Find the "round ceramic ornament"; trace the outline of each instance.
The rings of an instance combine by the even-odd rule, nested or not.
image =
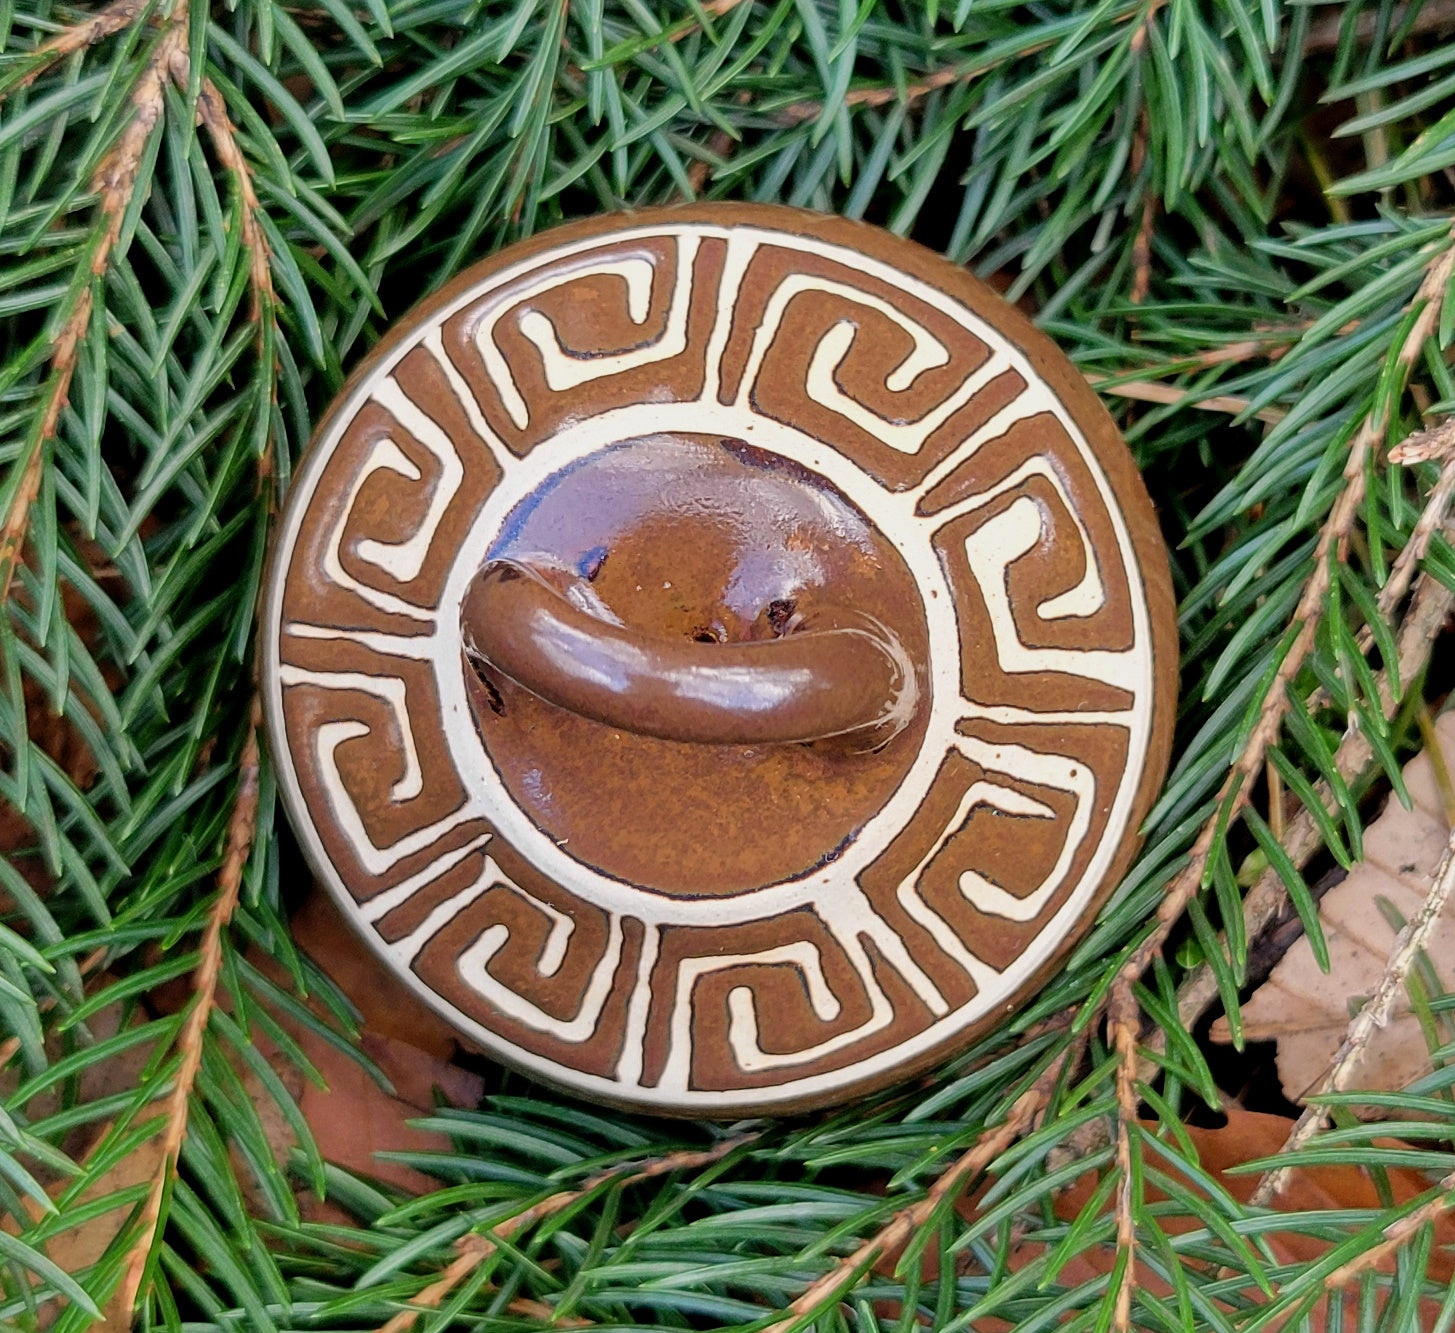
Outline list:
[[[472,1043],[538,1078],[602,1102],[673,1115],[736,1116],[822,1107],[901,1080],[970,1042],[1035,993],[1127,867],[1167,760],[1175,691],[1176,639],[1167,563],[1151,505],[1115,425],[1069,361],[1019,313],[943,258],[867,226],[780,208],[710,205],[601,218],[543,234],[469,270],[399,322],[355,374],[323,422],[297,477],[278,538],[266,617],[265,702],[280,787],[309,859],[371,948]]]

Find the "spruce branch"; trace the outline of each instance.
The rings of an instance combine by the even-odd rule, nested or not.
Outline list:
[[[1169,885],[1157,910],[1155,925],[1121,966],[1114,987],[1128,997],[1194,896],[1201,890],[1216,840],[1250,804],[1255,783],[1278,736],[1289,704],[1288,690],[1313,648],[1318,626],[1326,608],[1334,561],[1343,563],[1365,493],[1367,460],[1382,447],[1387,435],[1396,391],[1381,393],[1355,430],[1343,472],[1343,486],[1322,526],[1313,556],[1313,566],[1288,626],[1298,632],[1268,686],[1251,733],[1218,793],[1214,813],[1204,822],[1186,866]],[[1394,381],[1401,390],[1439,319],[1455,265],[1455,228],[1454,224],[1428,262],[1425,273],[1408,308],[1416,315],[1393,357]]]
[[[412,1308],[398,1312],[379,1328],[378,1333],[406,1333],[423,1313],[435,1308],[499,1248],[499,1244],[609,1186],[623,1189],[681,1171],[694,1170],[717,1163],[734,1152],[755,1142],[761,1136],[751,1133],[725,1139],[707,1150],[677,1150],[645,1162],[627,1163],[592,1176],[578,1189],[558,1191],[491,1226],[488,1235],[470,1232],[456,1241],[456,1258],[441,1272],[440,1277],[420,1291],[410,1302]],[[580,1322],[562,1320],[562,1327],[580,1327]]]
[[[254,186],[252,173],[238,143],[236,129],[227,113],[225,101],[213,80],[204,76],[198,93],[197,108],[199,121],[206,126],[218,158],[233,180],[240,208],[242,244],[248,256],[251,303],[251,319],[258,327],[257,334],[260,350],[264,339],[264,321],[273,321],[276,296],[269,259],[270,251],[260,220],[263,212]]]
[[[1426,667],[1438,637],[1455,608],[1455,592],[1427,572],[1416,578],[1411,604],[1398,635],[1397,673],[1401,681],[1416,680]],[[1118,1152],[1121,1156],[1121,1131],[1136,1120],[1135,1082],[1131,1096],[1124,1090],[1128,1069],[1134,1069],[1137,1083],[1147,1083],[1158,1075],[1157,1057],[1166,1053],[1169,1039],[1164,1028],[1154,1028],[1141,1041],[1142,1054],[1125,1049],[1128,1036],[1136,1043],[1139,1017],[1136,1010],[1120,1013],[1112,1030],[1118,1055]],[[1258,938],[1289,904],[1288,889],[1277,867],[1267,867],[1243,899],[1243,933],[1249,941]],[[1189,1032],[1222,996],[1212,964],[1204,961],[1194,965],[1179,983],[1176,995],[1177,1019]],[[1318,823],[1308,809],[1301,807],[1286,823],[1278,841],[1292,864],[1301,872],[1325,845]],[[1333,757],[1334,768],[1346,785],[1357,786],[1370,774],[1375,763],[1373,748],[1362,726],[1352,724],[1343,735]],[[1375,673],[1383,717],[1388,722],[1397,710],[1398,701],[1391,684],[1391,669],[1387,666]],[[1097,1120],[1076,1137],[1075,1150],[1083,1155],[1107,1142],[1106,1122]],[[1335,797],[1327,781],[1319,779],[1312,788],[1326,811],[1335,809]],[[1226,930],[1217,936],[1217,947],[1227,948]]]
[[[378,1333],[406,1333],[421,1315],[436,1308],[487,1259],[498,1250],[498,1243],[549,1214],[543,1213],[523,1214],[518,1224],[507,1229],[513,1218],[492,1228],[496,1241],[474,1231],[467,1233],[454,1243],[456,1257],[442,1272],[438,1279],[420,1291],[411,1301],[413,1308],[396,1314],[379,1329]],[[528,1298],[512,1298],[505,1308],[511,1313],[555,1327],[575,1329],[590,1327],[591,1321],[569,1316],[558,1318],[549,1304]],[[584,1196],[586,1190],[564,1196],[556,1211]]]
[[[1174,581],[1184,591],[1184,681],[1177,771],[1147,836],[1147,851],[1032,1012],[990,1035],[945,1074],[830,1118],[764,1129],[763,1148],[678,1188],[605,1193],[514,1232],[517,1244],[480,1230],[453,1249],[428,1241],[429,1228],[574,1192],[599,1165],[658,1159],[671,1144],[659,1128],[504,1081],[491,1101],[432,1121],[454,1150],[432,1164],[445,1188],[412,1200],[386,1201],[366,1183],[330,1174],[333,1201],[360,1224],[319,1227],[291,1213],[286,1184],[268,1180],[263,1208],[239,1185],[238,1144],[271,1164],[265,1136],[228,1082],[220,1009],[202,1032],[182,1161],[171,1176],[135,1303],[141,1313],[263,1328],[283,1310],[317,1327],[404,1308],[401,1291],[453,1284],[413,1325],[581,1318],[613,1328],[739,1326],[794,1317],[789,1298],[808,1299],[800,1323],[1238,1328],[1261,1321],[1242,1243],[1260,1221],[1240,1204],[1202,1195],[1192,1150],[1176,1145],[1199,1058],[1187,1016],[1219,995],[1204,962],[1182,976],[1182,958],[1134,994],[1160,1026],[1145,1032],[1126,990],[1103,999],[1233,760],[1225,738],[1240,717],[1256,717],[1382,363],[1395,404],[1451,397],[1448,376],[1426,340],[1429,376],[1391,360],[1448,199],[1430,96],[1448,74],[1432,24],[1448,3],[1340,15],[1335,25],[1296,5],[1263,14],[1229,0],[1179,10],[1176,41],[1157,0],[1061,1],[1014,14],[994,6],[837,5],[830,0],[685,6],[676,16],[632,2],[318,7],[237,2],[186,52],[185,127],[167,87],[47,445],[8,610],[20,632],[26,698],[96,699],[104,775],[50,830],[50,874],[41,902],[6,900],[4,920],[44,955],[40,965],[0,933],[0,971],[21,997],[36,1083],[112,991],[124,1004],[147,992],[130,988],[154,972],[180,985],[217,890],[197,849],[220,849],[234,813],[219,736],[241,737],[251,610],[232,591],[239,554],[256,561],[269,525],[248,450],[293,462],[347,372],[418,292],[515,238],[580,215],[710,190],[885,220],[1027,299],[1115,403],[1173,542]],[[1295,736],[1287,718],[1267,756],[1308,780],[1287,780],[1298,803],[1279,828],[1281,767],[1268,766],[1268,824],[1300,873],[1341,820],[1356,840],[1361,801],[1410,745],[1411,700],[1450,602],[1446,463],[1382,473],[1359,507],[1316,642],[1290,689],[1313,731]],[[20,50],[32,31],[54,41],[46,12],[17,14],[1,127],[0,315],[12,347],[34,348],[0,405],[13,427],[0,513],[10,511],[68,313],[104,217],[74,197],[125,129],[129,99],[170,18],[165,1],[137,11],[116,58],[84,37],[65,54]],[[954,1210],[952,1185],[926,1164],[997,1131],[1031,1072],[1064,1057],[1104,1018],[1110,1057],[1028,1119],[984,1168],[994,1177],[983,1202]],[[115,578],[73,569],[105,623],[105,640],[38,634],[32,609],[54,592],[56,533],[70,581],[76,531],[96,538]],[[223,932],[216,1005],[241,933],[289,948],[276,884],[277,849],[262,811],[252,869],[265,871]],[[1258,924],[1290,895],[1275,869],[1216,901],[1235,973]],[[1311,175],[1338,191],[1337,174],[1382,144],[1379,218],[1290,185]],[[1322,129],[1285,111],[1335,85],[1369,125],[1320,156]],[[1073,1225],[1046,1206],[1051,1192],[1089,1162],[1077,1136],[1097,1128],[1098,1203]],[[1149,1106],[1167,1131],[1154,1170],[1188,1189],[1151,1203],[1138,1177],[1119,1217],[1117,1189],[1142,1162]],[[49,1115],[44,1097],[4,1103],[26,1135],[63,1147],[82,1106]],[[144,1109],[166,1102],[177,1049],[123,1091]],[[104,984],[79,987],[70,972],[115,919]],[[894,1229],[860,1291],[839,1257]],[[1125,1216],[1135,1222],[1114,1283],[1067,1261],[1071,1251],[1116,1261]],[[1320,1242],[1345,1223],[1315,1210],[1277,1224]],[[131,1232],[84,1281],[110,1291]],[[101,1168],[87,1153],[67,1199],[90,1198]],[[26,719],[13,707],[4,753],[23,761]],[[835,1271],[816,1317],[804,1267]],[[44,99],[63,109],[55,131],[20,119]],[[27,1245],[51,1245],[56,1224],[18,1219]],[[1173,1295],[1137,1285],[1177,1264]],[[151,1176],[115,1204],[140,1213]],[[398,1304],[379,1308],[376,1267]],[[1300,1296],[1290,1266],[1269,1273]]]
[[[61,30],[29,53],[30,68],[11,86],[11,90],[27,87],[54,64],[64,58],[125,30],[150,8],[154,0],[113,0],[105,8]]]
[[[1418,567],[1426,559],[1433,536],[1445,522],[1455,488],[1455,418],[1448,419],[1408,437],[1389,452],[1389,462],[1401,466],[1410,466],[1422,461],[1437,460],[1441,463],[1441,472],[1428,497],[1409,539],[1396,557],[1386,584],[1380,591],[1377,604],[1381,614],[1389,615],[1403,600]],[[1362,633],[1372,636],[1372,632],[1367,626]]]
[[[64,315],[51,347],[49,373],[38,420],[27,441],[19,470],[19,479],[0,525],[0,606],[7,602],[29,530],[32,508],[40,492],[47,445],[54,439],[76,367],[78,351],[89,327],[94,298],[92,283],[83,279],[76,285],[73,303]],[[131,95],[132,113],[120,137],[96,173],[93,188],[99,195],[99,215],[88,266],[89,278],[98,280],[104,276],[136,186],[137,171],[146,145],[162,114],[164,86],[172,60],[183,50],[184,29],[173,24],[159,42]]]
[[[217,893],[206,920],[192,983],[193,999],[176,1041],[178,1062],[163,1110],[164,1118],[159,1163],[140,1215],[140,1228],[123,1261],[121,1281],[111,1306],[121,1327],[131,1327],[155,1240],[164,1223],[163,1203],[187,1134],[190,1102],[203,1057],[205,1036],[215,1005],[223,959],[224,935],[238,904],[244,872],[256,832],[261,767],[258,736],[262,725],[261,696],[255,693],[249,709],[247,728],[238,763],[237,789],[227,828],[224,859],[217,875]]]
[[[1117,1058],[1117,1219],[1118,1278],[1112,1323],[1119,1333],[1130,1333],[1135,1274],[1136,1238],[1132,1183],[1131,1135],[1137,1107],[1136,1082],[1140,1071],[1136,1037],[1140,1012],[1134,989],[1193,898],[1201,890],[1216,841],[1251,803],[1253,788],[1280,733],[1293,682],[1312,651],[1319,622],[1327,607],[1334,560],[1343,563],[1364,496],[1367,461],[1385,444],[1396,391],[1379,394],[1354,433],[1343,473],[1343,486],[1321,528],[1308,578],[1289,624],[1298,631],[1267,688],[1251,733],[1218,793],[1212,815],[1205,820],[1186,866],[1173,880],[1158,907],[1155,926],[1118,969],[1107,1000],[1108,1027]],[[1408,310],[1416,315],[1393,357],[1399,391],[1437,324],[1455,263],[1454,227],[1430,261]],[[1325,1091],[1341,1087],[1372,1032],[1387,1020],[1388,1010],[1419,948],[1398,951],[1375,998],[1360,1013],[1331,1069]],[[1323,1112],[1310,1110],[1301,1117],[1287,1144],[1289,1150],[1313,1136],[1323,1124]],[[1266,1174],[1252,1200],[1262,1206],[1276,1195],[1286,1176],[1286,1168]],[[1419,915],[1425,923],[1421,944],[1455,882],[1455,869],[1433,913]],[[1454,840],[1441,872],[1455,856]]]
[[[891,1220],[785,1307],[783,1316],[761,1333],[789,1333],[845,1294],[881,1258],[902,1248],[924,1226],[998,1159],[1004,1152],[1030,1129],[1045,1109],[1062,1074],[1077,1048],[1070,1044],[1050,1062],[1033,1084],[1009,1107],[1004,1120],[985,1127],[972,1145],[946,1170],[937,1177],[922,1198],[895,1213]]]

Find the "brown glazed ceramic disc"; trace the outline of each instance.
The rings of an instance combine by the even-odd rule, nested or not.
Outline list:
[[[291,817],[312,862],[370,946],[469,1039],[506,1062],[586,1097],[650,1112],[722,1117],[823,1107],[904,1078],[970,1042],[1035,993],[1127,867],[1166,766],[1175,693],[1176,641],[1167,563],[1147,494],[1112,421],[1070,363],[1014,308],[935,254],[863,225],[778,208],[713,205],[600,218],[534,238],[472,269],[400,321],[354,376],[325,420],[297,477],[278,541],[266,621],[266,697],[274,756]]]

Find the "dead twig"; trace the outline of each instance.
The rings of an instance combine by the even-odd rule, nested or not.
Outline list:
[[[693,196],[699,195],[707,183],[714,169],[713,162],[700,158],[688,168],[687,177]],[[719,128],[710,136],[706,148],[710,155],[722,161],[731,153],[738,141],[724,129]],[[743,92],[735,97],[739,105],[747,106],[751,99],[750,94]]]
[[[1320,1096],[1346,1088],[1372,1035],[1387,1023],[1397,998],[1417,957],[1427,944],[1440,915],[1455,892],[1455,832],[1452,833],[1436,871],[1435,880],[1418,914],[1399,933],[1378,986],[1349,1024],[1346,1035],[1318,1087],[1308,1096],[1314,1104]],[[1306,1107],[1279,1153],[1291,1153],[1315,1137],[1327,1122],[1327,1110],[1316,1104]],[[1296,1163],[1286,1163],[1265,1172],[1251,1198],[1253,1206],[1264,1206],[1279,1193]]]
[[[899,102],[910,105],[941,89],[971,80],[998,67],[1002,60],[983,60],[936,71],[904,86],[892,85],[852,89],[843,98],[847,107],[878,107]],[[791,125],[818,118],[823,109],[822,102],[812,100],[788,104],[775,112],[779,120]],[[1135,17],[1138,25],[1130,38],[1133,52],[1140,50],[1145,38],[1146,25],[1167,0],[1152,0],[1145,12],[1139,15],[1128,14],[1116,18],[1115,23],[1130,23]],[[1054,45],[1052,40],[1019,48],[1017,58],[1027,59]]]
[[[420,1309],[401,1312],[384,1325],[379,1333],[389,1333],[410,1328],[418,1317],[427,1310],[435,1308],[497,1249],[496,1243],[482,1234],[470,1232],[455,1241],[456,1258],[442,1271],[439,1278],[421,1291],[411,1303]],[[515,1298],[506,1305],[509,1311],[554,1327],[575,1329],[589,1327],[591,1321],[573,1317],[558,1317],[549,1304],[526,1298]],[[495,1230],[498,1237],[501,1231],[498,1226]]]
[[[1426,556],[1435,533],[1442,525],[1455,492],[1455,418],[1448,418],[1439,424],[1409,436],[1389,452],[1389,461],[1400,466],[1411,466],[1421,461],[1438,460],[1442,463],[1441,473],[1407,542],[1395,560],[1385,585],[1380,591],[1378,605],[1382,614],[1387,615],[1402,601],[1419,564]]]
[[[218,891],[208,917],[193,978],[194,999],[177,1039],[178,1065],[164,1109],[161,1160],[141,1213],[140,1230],[123,1262],[121,1283],[108,1308],[108,1318],[115,1317],[117,1327],[130,1328],[147,1263],[161,1222],[162,1201],[187,1132],[190,1099],[202,1058],[204,1037],[213,1010],[223,957],[222,938],[235,910],[256,827],[260,771],[258,733],[262,723],[261,697],[255,693],[251,704],[247,732],[239,761],[238,786],[229,823],[224,861],[217,875]]]
[[[1383,1239],[1331,1273],[1325,1280],[1326,1289],[1336,1290],[1348,1285],[1364,1272],[1371,1270],[1390,1257],[1426,1225],[1435,1222],[1445,1213],[1455,1207],[1455,1173],[1451,1173],[1439,1182],[1437,1195],[1412,1212],[1383,1229]]]
[[[606,1184],[614,1183],[623,1188],[675,1172],[711,1165],[759,1137],[756,1133],[725,1140],[707,1150],[674,1152],[644,1163],[623,1165],[590,1178],[578,1189],[557,1192],[490,1227],[489,1234],[470,1233],[456,1241],[457,1257],[441,1272],[440,1276],[411,1299],[411,1308],[399,1312],[381,1326],[377,1333],[406,1333],[422,1314],[436,1307],[505,1241],[533,1225],[567,1208]],[[577,1326],[562,1320],[560,1326]]]
[[[1140,19],[1131,39],[1130,49],[1133,54],[1139,54],[1144,48],[1148,29],[1152,21],[1160,10],[1166,4],[1167,0],[1151,0],[1145,12]]]
[[[1416,6],[1402,5],[1386,15],[1370,11],[1359,11],[1356,20],[1356,40],[1366,43],[1373,40],[1383,23],[1388,25],[1387,31],[1406,31],[1405,24],[1412,6],[1419,9],[1407,31],[1407,36],[1455,29],[1455,3],[1450,0],[1429,0]],[[1345,23],[1351,12],[1342,8],[1331,17],[1311,26],[1305,38],[1302,49],[1305,54],[1329,53],[1337,50],[1343,39]]]
[[[1423,574],[1416,580],[1414,595],[1398,639],[1399,680],[1407,682],[1419,676],[1429,658],[1438,634],[1455,607],[1455,595],[1432,577]],[[1246,937],[1257,938],[1287,904],[1287,891],[1276,869],[1268,868],[1243,900]],[[1178,990],[1178,1010],[1181,1021],[1188,1026],[1198,1021],[1220,996],[1214,972],[1207,963],[1201,963],[1185,977]],[[1294,864],[1302,870],[1323,845],[1316,822],[1306,809],[1300,809],[1288,822],[1282,845]],[[1334,754],[1334,767],[1347,782],[1354,782],[1374,761],[1373,749],[1360,727],[1347,730]],[[1387,669],[1376,674],[1384,716],[1391,717],[1396,706]],[[1322,780],[1314,785],[1316,794],[1327,810],[1336,810],[1333,793]],[[1165,1040],[1160,1032],[1151,1033],[1146,1045],[1160,1050]],[[1150,1066],[1140,1076],[1150,1077]]]
[[[1135,306],[1143,303],[1151,290],[1152,240],[1156,215],[1157,195],[1152,189],[1145,187],[1141,220],[1132,247],[1133,281],[1129,299]],[[1129,164],[1129,179],[1134,182],[1140,177],[1145,162],[1149,132],[1148,116],[1145,107],[1135,129]],[[1144,45],[1148,26],[1161,0],[1156,0],[1134,33],[1130,44],[1132,52],[1139,54]]]
[[[743,3],[743,0],[708,0],[700,6],[703,12],[713,18],[721,18]],[[674,43],[683,40],[699,29],[701,25],[697,22],[684,27],[673,34],[670,39]]]
[[[1136,1090],[1139,1011],[1129,992],[1113,992],[1108,1017],[1109,1034],[1119,1057],[1116,1074],[1116,1159],[1119,1176],[1115,1206],[1118,1279],[1112,1326],[1118,1333],[1131,1333],[1131,1307],[1135,1289],[1136,1235],[1132,1184],[1133,1176],[1131,1137],[1139,1100]]]
[[[909,105],[919,101],[936,91],[979,76],[994,68],[994,63],[978,62],[937,71],[902,88],[891,86],[853,89],[844,96],[845,106],[875,108],[899,102]],[[778,119],[790,125],[816,119],[823,110],[822,102],[814,101],[791,103],[777,111]],[[1049,41],[1026,47],[1022,54],[1029,57],[1053,44]]]

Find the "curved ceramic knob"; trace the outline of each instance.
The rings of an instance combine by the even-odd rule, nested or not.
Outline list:
[[[913,665],[897,636],[879,622],[844,611],[830,617],[831,628],[792,628],[774,639],[728,643],[646,634],[623,625],[597,600],[594,608],[582,582],[563,594],[541,572],[510,561],[497,561],[484,569],[465,599],[461,617],[467,648],[478,662],[499,671],[536,696],[588,718],[634,733],[675,741],[740,746],[860,737],[882,745],[903,729],[914,712],[918,695]]]

